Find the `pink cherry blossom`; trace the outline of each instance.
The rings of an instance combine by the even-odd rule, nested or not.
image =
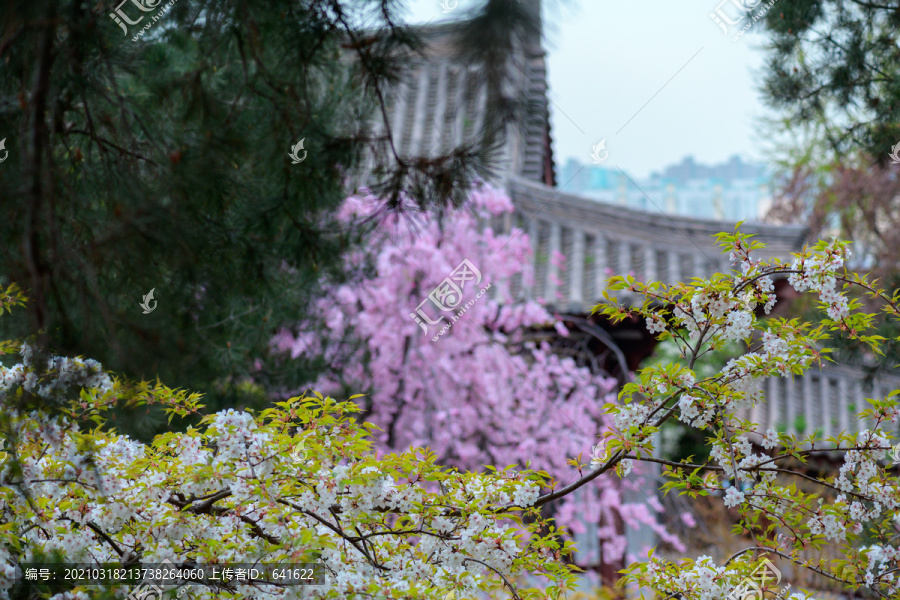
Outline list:
[[[616,381],[577,366],[573,359],[555,354],[545,343],[526,341],[528,331],[553,326],[560,335],[568,334],[564,326],[536,301],[513,301],[514,282],[531,282],[531,242],[522,230],[514,226],[509,234],[496,232],[491,225],[512,213],[513,205],[503,193],[487,187],[473,193],[468,210],[450,211],[438,219],[417,213],[379,217],[380,201],[371,195],[349,198],[341,214],[348,218],[376,215],[379,238],[371,248],[372,277],[331,288],[317,308],[329,332],[322,337],[313,323],[302,323],[296,332],[282,332],[273,343],[293,357],[325,356],[329,370],[311,387],[335,395],[347,390],[369,394],[359,401],[370,411],[367,418],[381,428],[379,437],[385,451],[428,445],[441,462],[476,471],[486,465],[526,465],[548,471],[564,485],[580,475],[566,460],[579,455],[591,457],[591,450],[607,427],[602,405],[615,401]],[[612,473],[601,477],[576,498],[563,499],[556,511],[559,524],[583,532],[586,523],[647,523],[678,543],[656,523],[655,510],[622,502],[619,479]],[[441,287],[465,259],[480,272],[480,280],[465,280],[458,306],[451,312],[438,312],[428,299],[431,292]],[[606,560],[622,560],[625,548],[623,532],[603,526],[596,529]],[[415,319],[421,302],[428,318],[441,321],[424,329]],[[561,275],[566,267],[560,254],[549,257]],[[355,255],[354,264],[364,263],[364,255]]]

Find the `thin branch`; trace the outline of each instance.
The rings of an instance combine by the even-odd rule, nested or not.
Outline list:
[[[477,559],[471,558],[464,558],[462,562],[470,561],[478,563],[497,573],[501,578],[505,584],[509,589],[513,597],[517,600],[521,600],[511,583],[507,579],[501,572],[492,566],[484,562]]]
[[[89,522],[85,524],[97,534],[115,550],[120,557],[124,557],[124,551],[117,545],[115,541],[104,532],[95,524],[93,522]]]

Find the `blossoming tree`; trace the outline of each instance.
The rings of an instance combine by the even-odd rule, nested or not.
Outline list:
[[[2,350],[21,354],[22,363],[0,370],[0,409],[3,449],[0,455],[0,598],[52,597],[58,600],[123,597],[150,599],[166,597],[217,598],[337,598],[446,597],[451,590],[461,595],[507,587],[516,598],[545,597],[512,583],[524,573],[542,573],[554,596],[572,584],[572,572],[559,559],[570,551],[533,505],[547,478],[530,470],[475,474],[437,467],[433,453],[420,449],[378,457],[372,452],[371,425],[357,421],[358,405],[316,396],[288,399],[257,415],[229,410],[203,417],[199,427],[160,436],[148,446],[99,427],[123,388],[94,361],[53,357],[43,365],[27,343],[6,343]],[[94,580],[95,585],[51,587],[45,580],[25,581],[22,564],[52,559],[71,564],[172,565],[168,582]],[[205,568],[207,581],[213,565],[314,563],[328,584],[304,587],[233,580],[188,586],[180,573]],[[198,397],[159,386],[144,386],[139,402],[161,404],[172,417],[201,413]],[[32,400],[51,401],[54,411],[24,409]],[[61,391],[82,390],[72,401],[64,401]]]
[[[881,301],[890,317],[900,316],[900,291],[890,295],[842,266],[851,253],[846,242],[820,243],[798,255],[792,262],[754,260],[750,254],[762,246],[739,232],[719,235],[720,242],[740,269],[688,284],[640,283],[629,277],[614,277],[609,289],[636,292],[646,298],[642,306],[622,307],[606,292],[607,302],[596,308],[614,320],[637,314],[644,316],[649,331],[677,342],[688,366],[660,365],[642,370],[638,381],[625,385],[621,404],[608,406],[616,424],[593,459],[596,474],[615,467],[627,472],[633,460],[663,463],[668,480],[663,490],[693,495],[722,494],[725,507],[734,507],[740,516],[736,532],[752,536],[752,545],[717,563],[709,556],[674,563],[651,555],[648,561],[632,565],[627,579],[673,597],[708,599],[725,597],[736,590],[765,592],[768,586],[755,578],[760,568],[779,560],[851,589],[866,587],[879,597],[899,597],[894,574],[900,564],[897,523],[900,519],[900,485],[882,460],[891,446],[900,412],[893,392],[886,398],[875,398],[858,416],[872,424],[871,428],[822,440],[820,432],[799,436],[767,429],[739,415],[766,399],[755,380],[763,377],[800,375],[827,356],[830,337],[847,334],[878,353],[884,338],[868,334],[875,317],[862,311],[860,300],[848,296],[853,288]],[[652,434],[671,417],[707,433],[711,451],[708,463],[674,463],[654,457]],[[776,301],[772,278],[784,275],[798,292],[816,293],[826,316],[819,324],[781,318],[757,319],[757,307],[767,315]],[[695,367],[712,348],[734,339],[744,341],[750,349],[710,377],[696,378]],[[826,453],[844,457],[839,473],[814,479],[791,465]],[[841,552],[841,558],[811,560],[802,553],[827,544]],[[798,491],[797,482],[816,486],[812,494]],[[797,591],[790,598],[806,597]]]
[[[874,400],[859,413],[871,426],[825,440],[817,432],[801,437],[762,429],[740,412],[765,400],[753,381],[762,377],[800,375],[826,356],[831,335],[853,335],[877,353],[884,340],[867,332],[875,318],[848,292],[855,287],[882,301],[889,316],[900,317],[900,292],[887,294],[861,276],[843,270],[849,250],[844,242],[822,243],[797,255],[792,262],[753,260],[757,245],[744,234],[721,235],[721,242],[739,266],[734,272],[672,285],[615,277],[610,288],[645,294],[643,305],[622,306],[610,295],[598,309],[614,320],[637,312],[659,336],[677,341],[688,364],[651,366],[626,385],[619,402],[606,404],[613,421],[593,453],[589,471],[565,486],[533,471],[474,474],[439,468],[431,451],[415,450],[376,457],[370,428],[355,419],[356,405],[314,396],[290,399],[258,415],[229,411],[204,417],[200,427],[163,435],[147,446],[85,424],[102,421],[105,408],[115,402],[118,385],[88,361],[54,359],[38,365],[26,345],[5,341],[0,349],[21,355],[21,365],[0,371],[4,454],[0,455],[0,588],[9,593],[18,563],[55,551],[70,562],[173,560],[178,565],[231,561],[317,562],[331,576],[328,586],[304,588],[309,597],[389,598],[458,596],[479,589],[520,598],[546,597],[542,591],[524,588],[518,577],[528,572],[544,576],[549,597],[558,597],[572,582],[570,570],[560,563],[572,546],[561,546],[552,525],[541,519],[539,508],[565,498],[614,470],[624,475],[639,461],[663,464],[667,493],[716,494],[739,514],[738,530],[752,537],[752,545],[728,557],[691,557],[669,562],[654,555],[629,567],[626,579],[665,598],[721,599],[753,582],[761,598],[774,581],[754,579],[765,560],[788,563],[848,589],[867,588],[874,597],[897,598],[899,485],[883,458],[895,439],[898,391]],[[673,463],[655,456],[652,436],[667,419],[677,419],[708,434],[710,461]],[[756,316],[774,303],[771,278],[785,274],[796,289],[818,295],[827,316],[819,323]],[[750,347],[713,376],[697,376],[708,349],[728,339],[743,339]],[[298,590],[235,584],[228,588],[191,587],[196,597],[297,597]],[[147,384],[141,399],[165,404],[173,415],[200,411],[197,397]],[[843,466],[833,475],[813,479],[790,465],[824,453],[842,457]],[[49,396],[60,415],[25,410],[29,397]],[[88,598],[117,586],[75,588],[57,598]],[[827,545],[841,552],[837,559],[808,559],[803,552]],[[16,302],[16,294],[0,294],[0,309]],[[793,479],[818,489],[801,492]],[[802,590],[789,594],[792,600],[810,596]]]
[[[383,215],[383,203],[373,196],[351,197],[345,205],[343,215],[348,222],[376,222],[381,241],[367,249],[376,268],[362,280],[338,286],[320,304],[322,319],[327,325],[327,336],[314,326],[278,336],[277,345],[295,357],[326,355],[329,369],[312,387],[327,394],[364,392],[367,418],[381,429],[376,435],[384,449],[397,451],[413,446],[428,446],[442,463],[468,470],[480,470],[486,465],[527,465],[545,471],[565,483],[578,479],[579,471],[570,459],[581,454],[587,456],[606,426],[603,404],[615,401],[618,383],[606,374],[593,372],[553,353],[546,344],[522,343],[529,328],[555,326],[559,335],[567,335],[566,328],[537,301],[513,302],[508,291],[515,276],[530,282],[531,241],[518,227],[507,234],[498,233],[489,225],[514,212],[506,194],[486,186],[473,193],[468,207],[438,216],[415,212]],[[641,503],[624,502],[621,481],[608,475],[578,495],[563,499],[555,509],[556,522],[572,531],[598,536],[600,555],[577,554],[579,565],[617,565],[625,561],[626,542],[623,527],[649,526],[680,551],[685,547],[656,521],[660,504],[638,493]],[[430,299],[434,290],[446,292],[440,305],[459,304],[443,318]],[[464,276],[453,279],[460,264],[465,264]],[[353,258],[358,265],[368,255],[361,253]]]

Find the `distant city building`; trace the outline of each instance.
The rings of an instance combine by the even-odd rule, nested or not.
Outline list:
[[[763,166],[743,162],[738,156],[733,156],[728,162],[713,166],[699,165],[689,155],[679,164],[667,167],[662,173],[653,173],[648,179],[636,179],[613,167],[584,164],[572,158],[561,168],[558,183],[565,191],[603,202],[622,205],[638,209],[708,219],[756,222],[761,220],[771,203],[770,176]]]

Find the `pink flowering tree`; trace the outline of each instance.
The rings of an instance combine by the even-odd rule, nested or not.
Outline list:
[[[487,187],[474,192],[469,207],[436,217],[413,212],[381,216],[382,203],[372,196],[349,197],[342,214],[350,223],[365,220],[377,226],[378,241],[352,259],[358,266],[368,258],[375,267],[364,279],[332,288],[330,297],[320,302],[320,312],[328,331],[323,335],[312,322],[277,337],[276,345],[296,357],[326,356],[328,371],[311,387],[329,394],[367,393],[361,401],[368,419],[381,428],[377,435],[385,451],[428,445],[442,462],[468,470],[481,470],[486,465],[520,465],[545,471],[564,484],[576,480],[581,473],[573,457],[588,456],[607,427],[604,405],[616,402],[617,381],[553,353],[547,345],[526,342],[528,331],[555,326],[558,335],[568,335],[563,324],[536,301],[514,301],[510,293],[513,280],[531,283],[531,242],[519,228],[502,235],[489,225],[513,213],[513,205],[506,195]],[[555,509],[556,522],[575,533],[599,536],[600,554],[576,556],[580,565],[621,565],[626,557],[624,527],[650,527],[677,549],[683,549],[678,539],[668,533],[656,520],[661,508],[654,495],[641,495],[639,504],[623,500],[623,485],[634,485],[634,477],[624,483],[610,473],[575,496],[564,498]]]

